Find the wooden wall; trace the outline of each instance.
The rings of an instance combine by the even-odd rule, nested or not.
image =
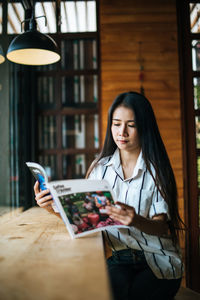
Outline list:
[[[126,91],[140,91],[140,83],[139,79],[140,67],[138,60],[139,56],[139,44],[141,41],[141,50],[144,61],[144,82],[145,94],[152,104],[158,123],[176,178],[179,196],[179,207],[181,216],[184,220],[183,179],[182,146],[181,119],[180,103],[179,70],[177,40],[176,5],[175,0],[100,0],[100,42],[101,76],[102,83],[101,92],[102,130],[104,139],[107,120],[107,111],[114,98],[120,93]],[[184,238],[181,245],[184,249]]]

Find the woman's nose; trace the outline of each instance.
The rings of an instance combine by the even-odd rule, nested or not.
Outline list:
[[[122,136],[126,136],[127,134],[127,130],[126,126],[121,126],[120,129],[120,135]]]

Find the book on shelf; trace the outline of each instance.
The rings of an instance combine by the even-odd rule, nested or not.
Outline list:
[[[74,238],[82,237],[90,234],[110,228],[111,227],[126,228],[128,227],[111,219],[107,213],[106,206],[115,205],[114,195],[111,188],[106,180],[78,179],[63,180],[53,181],[49,181],[46,171],[40,164],[32,162],[26,162],[27,165],[34,176],[39,182],[41,190],[49,189],[53,199],[53,206],[54,211],[60,213],[63,221],[71,237]]]

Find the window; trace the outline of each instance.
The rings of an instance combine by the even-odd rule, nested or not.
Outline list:
[[[99,151],[99,101],[98,74],[97,40],[96,35],[90,34],[89,36],[82,33],[73,37],[63,36],[57,41],[61,48],[61,61],[55,65],[42,67],[38,67],[36,73],[37,82],[38,118],[38,154],[39,162],[51,170],[51,178],[55,179],[62,178],[77,178],[84,177],[87,169]]]
[[[1,2],[0,5],[0,34],[2,34],[2,24],[3,14],[3,10]]]
[[[55,64],[43,66],[33,67],[10,63],[10,99],[11,113],[10,117],[11,141],[11,198],[16,199],[12,206],[19,205],[29,207],[35,204],[34,197],[30,194],[33,189],[33,179],[24,162],[32,160],[40,163],[45,167],[50,179],[83,178],[87,169],[99,151],[99,73],[98,38],[96,20],[96,1],[61,1],[60,10],[60,18],[57,19],[59,8],[55,6],[56,1],[37,1],[35,6],[36,16],[47,15],[47,27],[44,18],[37,18],[38,30],[51,35],[58,45],[61,55],[61,60]],[[9,38],[12,38],[11,34],[21,33],[20,23],[24,18],[24,10],[21,3],[9,1],[8,20]],[[71,8],[70,15],[74,13],[76,17],[74,26],[66,10]],[[11,18],[14,23],[11,27]]]
[[[61,1],[60,8],[60,15],[61,31],[62,33],[75,32],[97,32],[96,17],[96,1],[91,0],[89,1]],[[40,32],[45,33],[57,33],[56,7],[56,1],[35,1],[35,16],[37,19],[37,28]],[[20,1],[16,2],[17,1],[8,3],[8,9],[7,32],[9,34],[18,34],[23,31],[24,9]],[[2,23],[1,10],[2,4],[0,4],[0,28],[2,27]]]
[[[21,23],[24,19],[24,10],[22,4],[19,2],[15,3],[8,3],[8,12],[7,29],[7,33],[10,34],[15,34],[20,33],[22,32],[21,27]]]
[[[182,114],[182,124],[184,140],[184,162],[185,168],[184,172],[185,182],[186,216],[188,230],[187,235],[187,256],[186,260],[187,266],[187,286],[199,292],[199,282],[200,274],[198,262],[200,258],[200,249],[199,245],[200,235],[200,213],[199,215],[200,207],[200,132],[200,2],[184,0],[180,4],[177,0],[178,5],[177,9],[179,25],[179,39],[180,43],[179,47],[181,63],[181,92]]]

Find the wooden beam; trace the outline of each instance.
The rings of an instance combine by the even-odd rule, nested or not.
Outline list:
[[[11,4],[15,13],[18,20],[21,25],[21,21],[22,21],[19,14],[18,10],[15,3],[14,3],[12,4]]]
[[[64,12],[66,20],[67,30],[68,32],[69,30],[69,24],[68,20],[67,11],[66,3],[64,2],[63,1],[64,7]]]
[[[8,14],[8,21],[10,25],[14,32],[15,33],[17,34],[17,31],[15,27],[13,22],[12,21],[12,20]]]
[[[44,14],[46,17],[47,23],[47,27],[49,33],[50,31],[50,29],[48,20],[46,11],[45,7],[43,3],[41,3],[41,4]]]

